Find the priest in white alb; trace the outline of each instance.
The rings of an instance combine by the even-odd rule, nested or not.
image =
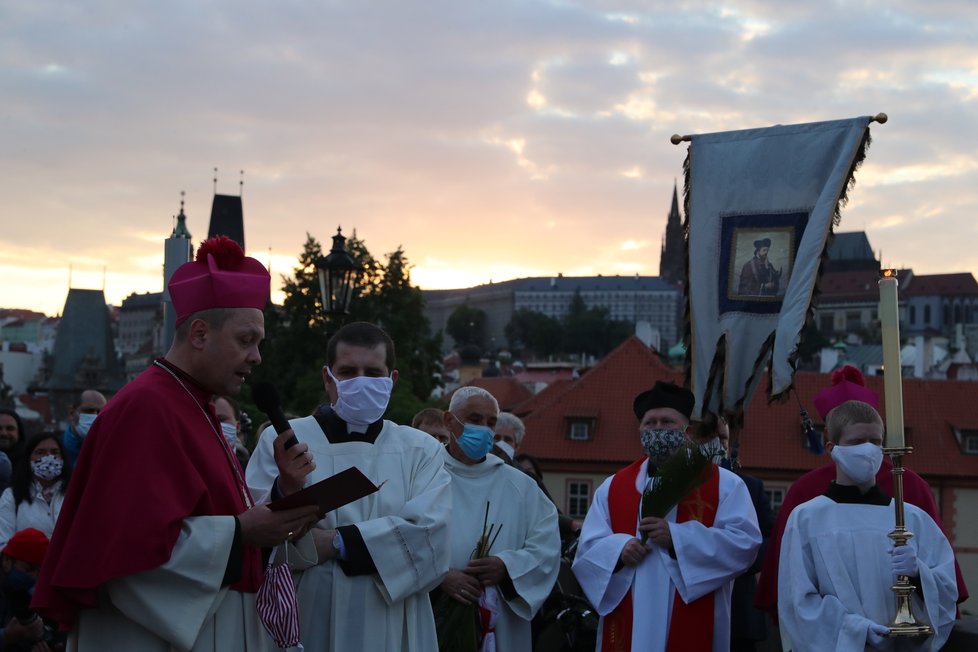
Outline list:
[[[353,322],[339,329],[328,342],[322,375],[330,404],[320,408],[314,415],[289,421],[299,444],[286,450],[271,427],[263,433],[247,468],[247,483],[260,501],[288,494],[355,466],[380,490],[328,513],[308,535],[278,550],[277,555],[288,551],[288,560],[299,573],[296,588],[299,611],[300,639],[306,650],[430,651],[438,647],[428,592],[442,580],[448,568],[448,527],[451,510],[450,478],[444,468],[439,442],[423,432],[382,419],[398,374],[394,367],[394,344],[385,332],[371,323]]]
[[[875,408],[861,401],[847,401],[830,411],[826,419],[827,449],[836,465],[836,478],[825,494],[795,507],[788,520],[781,545],[778,584],[778,610],[780,626],[785,630],[795,652],[830,650],[857,652],[865,650],[940,650],[950,635],[956,616],[957,587],[953,551],[942,531],[928,514],[911,503],[904,503],[906,529],[914,534],[907,545],[895,546],[887,535],[895,528],[895,502],[876,485],[876,475],[883,461],[883,423]],[[897,611],[892,587],[898,575],[908,576],[917,588],[911,596],[915,618],[934,627],[934,635],[892,640],[888,626]]]
[[[742,480],[732,473],[711,463],[704,466],[696,477],[703,481],[681,498],[663,517],[641,516],[642,495],[651,484],[655,485],[660,468],[675,454],[686,455],[689,444],[686,434],[694,404],[692,392],[661,380],[653,388],[637,396],[633,403],[642,445],[649,454],[604,481],[596,491],[581,532],[573,570],[591,604],[601,616],[597,638],[597,650],[699,651],[728,652],[730,648],[730,603],[733,581],[752,565],[762,540],[750,495]]]
[[[490,453],[494,439],[493,429],[499,412],[497,400],[484,389],[468,386],[455,391],[443,421],[452,435],[443,452],[446,468],[451,475],[453,517],[450,526],[450,570],[432,597],[435,604],[445,600],[478,607],[481,616],[477,634],[481,650],[498,650],[508,652],[531,652],[531,621],[553,588],[559,567],[560,543],[556,508],[530,476]],[[480,559],[471,559],[485,528],[490,546]],[[446,649],[446,631],[439,631],[442,649]]]

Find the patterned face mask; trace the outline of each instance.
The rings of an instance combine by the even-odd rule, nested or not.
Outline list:
[[[647,452],[653,464],[657,466],[661,464],[675,453],[685,440],[685,434],[683,430],[668,429],[645,430],[640,434],[642,446]]]
[[[713,464],[719,464],[726,456],[726,451],[723,446],[719,437],[716,437],[699,446],[701,451]]]
[[[60,457],[53,455],[46,455],[39,459],[31,461],[31,467],[32,471],[35,476],[44,480],[49,481],[56,479],[61,475],[63,468],[63,461]]]

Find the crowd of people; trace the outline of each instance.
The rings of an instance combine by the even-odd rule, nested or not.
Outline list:
[[[259,362],[269,273],[224,237],[204,242],[195,261],[180,267],[169,284],[178,324],[171,350],[109,400],[93,390],[82,394],[65,432],[26,437],[16,412],[0,410],[0,482],[10,461],[9,485],[0,497],[0,558],[2,569],[0,650],[90,651],[423,650],[531,651],[543,645],[541,614],[555,593],[580,592],[578,627],[590,612],[597,614],[591,631],[566,632],[559,649],[696,651],[749,650],[769,636],[767,610],[790,650],[890,650],[893,601],[889,588],[897,575],[913,581],[916,615],[934,628],[932,636],[899,641],[915,649],[941,649],[967,591],[933,506],[908,489],[906,515],[915,542],[897,547],[888,537],[895,511],[883,464],[883,425],[868,389],[844,379],[820,397],[832,466],[794,484],[776,523],[761,482],[738,469],[727,420],[710,414],[695,423],[693,394],[663,381],[635,397],[636,436],[646,454],[598,486],[582,525],[562,515],[546,490],[538,461],[520,451],[526,427],[483,389],[467,386],[455,391],[446,410],[425,409],[407,426],[383,419],[397,375],[395,344],[379,326],[356,321],[339,329],[326,344],[321,374],[327,400],[310,415],[263,427],[253,453],[241,446],[242,415],[233,399]],[[354,466],[380,489],[324,513],[302,490]]]

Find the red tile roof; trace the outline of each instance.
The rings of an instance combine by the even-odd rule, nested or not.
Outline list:
[[[518,416],[522,416],[528,414],[549,404],[551,400],[558,396],[569,386],[576,380],[569,378],[560,378],[551,382],[536,394],[513,409],[513,413]]]
[[[548,391],[544,401],[540,399],[544,392],[527,405],[534,409],[524,417],[528,435],[520,450],[538,457],[547,467],[610,472],[641,456],[636,419],[632,411],[632,399],[660,379],[682,383],[682,374],[666,366],[655,353],[636,338],[630,338],[581,378]],[[978,455],[963,454],[953,430],[978,430],[978,382],[913,379],[903,379],[904,416],[907,444],[914,447],[914,453],[906,458],[906,466],[929,478],[961,479],[978,477]],[[795,392],[787,402],[768,404],[760,390],[754,397],[745,416],[745,427],[741,435],[741,459],[746,471],[768,477],[780,475],[789,480],[830,461],[827,455],[812,455],[803,444],[798,399],[817,423],[819,419],[812,403],[813,396],[831,383],[829,374],[798,372],[795,377]],[[568,439],[568,417],[594,417],[594,428],[590,441],[576,441]],[[883,395],[883,377],[873,376],[866,379],[867,386]],[[885,400],[881,400],[881,414],[885,415]],[[766,387],[766,379],[761,379],[760,388]]]
[[[878,272],[871,270],[855,270],[849,271],[825,272],[820,279],[818,286],[820,293],[817,300],[819,304],[827,303],[844,302],[879,301]]]
[[[27,309],[20,309],[0,308],[0,318],[13,317],[23,320],[29,321],[42,320],[47,317],[43,313]]]
[[[632,401],[637,394],[651,387],[657,379],[682,383],[682,375],[665,364],[655,352],[635,337],[631,337],[580,378],[552,391],[539,407],[523,418],[528,434],[519,451],[536,456],[543,462],[591,463],[597,468],[620,466],[643,455],[637,436],[637,421],[632,411]],[[568,416],[590,417],[595,420],[591,439],[584,441],[568,440]]]
[[[464,386],[475,386],[486,390],[497,400],[501,411],[512,411],[515,407],[531,398],[534,394],[531,390],[518,380],[512,377],[486,377],[473,379]]]
[[[970,272],[963,273],[957,273],[926,275],[915,275],[902,294],[909,296],[924,296],[939,295],[944,296],[948,295],[955,296],[978,296],[978,283]]]

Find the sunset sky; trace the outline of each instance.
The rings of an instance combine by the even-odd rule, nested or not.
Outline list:
[[[162,247],[185,189],[189,228],[196,244],[206,233],[217,166],[219,193],[238,194],[239,170],[245,170],[243,198],[248,252],[266,262],[271,251],[273,276],[290,272],[308,232],[326,243],[339,225],[358,234],[377,257],[402,245],[413,265],[412,279],[423,288],[459,287],[523,276],[658,273],[659,248],[675,179],[680,185],[685,148],[670,145],[669,136],[886,113],[890,123],[872,126],[874,141],[842,219],[842,231],[865,230],[886,265],[912,267],[916,273],[978,271],[978,12],[969,0],[860,2],[444,1],[391,2],[345,1],[89,0],[82,3],[0,0],[0,306],[60,313],[71,276],[73,287],[102,288],[116,305],[131,292],[161,291]]]

